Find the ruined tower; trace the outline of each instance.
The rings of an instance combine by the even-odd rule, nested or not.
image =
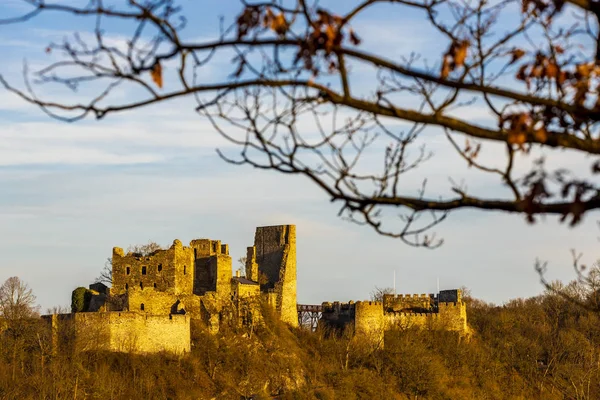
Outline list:
[[[298,322],[296,299],[296,229],[295,225],[280,225],[276,226],[257,227],[255,235],[254,246],[248,249],[246,264],[247,278],[259,282],[261,286],[261,291],[269,293],[271,300],[280,316],[281,320],[293,326],[297,326]]]

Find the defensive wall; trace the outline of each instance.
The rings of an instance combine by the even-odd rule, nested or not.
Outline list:
[[[332,303],[326,302],[322,304],[322,315],[320,323],[326,327],[337,329],[350,328],[354,330],[355,335],[369,338],[373,342],[382,342],[384,332],[393,329],[419,328],[424,329],[456,331],[462,333],[468,333],[466,305],[462,300],[462,295],[459,289],[442,291],[438,294],[388,295],[383,295],[383,301],[363,301],[343,303],[337,302]]]
[[[74,329],[74,350],[78,352],[93,350],[100,350],[120,352],[129,352],[141,354],[147,353],[166,352],[180,354],[189,352],[191,344],[190,327],[190,318],[185,315],[153,315],[145,313],[131,312],[87,312],[85,313],[78,313],[44,316],[51,323],[53,348],[60,348],[59,342],[61,335],[64,339],[65,332]]]
[[[252,259],[247,263],[247,277],[232,276],[232,260],[229,254],[229,246],[219,240],[205,239],[193,239],[186,247],[176,238],[169,248],[156,250],[149,254],[130,252],[126,254],[122,248],[114,247],[112,251],[112,288],[95,282],[87,289],[76,289],[72,297],[78,300],[72,314],[45,317],[54,331],[71,329],[75,339],[75,349],[85,351],[89,347],[114,351],[152,352],[163,351],[178,353],[189,351],[190,339],[198,328],[214,333],[218,332],[222,324],[238,324],[251,325],[261,322],[260,303],[261,298],[274,308],[282,321],[297,327],[296,294],[296,230],[294,225],[256,227],[253,246],[247,249]]]

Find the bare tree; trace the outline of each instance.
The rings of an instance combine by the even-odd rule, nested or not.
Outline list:
[[[0,288],[0,316],[8,321],[12,321],[29,318],[37,316],[38,312],[36,304],[36,298],[32,291],[25,282],[23,282],[17,277],[11,277],[6,280]]]
[[[104,264],[104,266],[99,275],[95,280],[95,283],[103,283],[108,285],[112,285],[112,258],[107,258]]]
[[[128,253],[137,254],[141,256],[147,256],[159,250],[163,250],[163,247],[155,242],[150,241],[146,244],[142,245],[130,245],[127,250]]]
[[[537,215],[557,215],[575,226],[586,212],[600,207],[598,184],[580,171],[576,174],[533,155],[536,150],[567,150],[589,158],[590,172],[599,173],[600,135],[600,104],[597,88],[600,70],[599,7],[589,0],[472,0],[356,0],[332,11],[303,0],[241,2],[239,14],[227,16],[213,39],[191,41],[183,32],[188,16],[176,0],[133,0],[109,6],[100,0],[90,0],[84,6],[38,0],[23,0],[32,10],[0,21],[4,24],[21,23],[44,13],[95,17],[96,21],[91,40],[79,35],[48,46],[46,51],[61,54],[64,58],[32,74],[39,84],[63,84],[74,90],[102,87],[81,104],[37,96],[28,73],[26,89],[19,89],[0,76],[3,86],[56,118],[72,122],[91,115],[96,118],[188,96],[199,115],[209,119],[222,136],[239,146],[237,154],[218,153],[225,161],[306,176],[340,206],[340,214],[357,223],[370,226],[381,234],[398,238],[411,245],[433,248],[443,243],[430,230],[456,209],[496,210],[523,215],[533,224]],[[419,48],[397,56],[393,47],[362,48],[359,28],[361,19],[376,8],[395,7],[422,15],[421,33],[447,45],[433,64],[417,54]],[[413,182],[411,177],[427,162],[435,161],[427,145],[439,139],[471,169],[496,179],[497,190],[474,191],[455,178],[447,187],[427,186],[427,175]],[[202,81],[204,67],[231,56],[230,74],[219,81]],[[106,20],[120,20],[118,26],[130,25],[133,34],[119,46],[105,39],[110,32]],[[491,123],[473,123],[468,110],[475,102],[491,116]],[[115,87],[142,90],[142,97],[111,97]],[[369,70],[362,76],[352,71]],[[173,74],[166,76],[167,63]],[[366,85],[363,76],[373,77]]]
[[[547,266],[547,262],[536,261],[535,268],[539,275],[542,284],[548,292],[559,296],[564,299],[585,309],[600,313],[600,261],[596,261],[590,267],[581,262],[582,255],[577,253],[573,250],[572,252],[573,262],[572,266],[576,276],[575,280],[566,286],[559,282],[554,281],[550,281],[546,278]]]
[[[156,251],[165,249],[162,246],[150,240],[147,244],[141,245],[130,245],[127,249],[127,253],[137,254],[141,256],[146,256],[150,255]],[[108,257],[105,262],[104,266],[99,275],[95,280],[95,283],[103,283],[108,285],[112,285],[112,258]]]
[[[380,302],[384,300],[383,299],[384,295],[391,294],[395,294],[393,288],[387,287],[375,287],[373,291],[371,292],[370,297],[372,301],[376,301]]]

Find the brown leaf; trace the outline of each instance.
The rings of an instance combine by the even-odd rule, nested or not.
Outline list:
[[[524,132],[516,131],[509,131],[508,133],[508,137],[507,142],[510,144],[516,144],[520,146],[523,145],[526,141],[526,135]]]
[[[463,40],[457,47],[456,45],[454,56],[454,62],[457,67],[463,66],[466,59],[469,43],[467,40]]]
[[[557,78],[557,83],[561,86],[563,85],[567,78],[567,72],[563,71],[560,71]]]
[[[509,64],[512,64],[521,58],[526,54],[524,50],[516,48],[511,51],[511,56],[512,56],[510,61]]]
[[[551,79],[553,79],[551,78],[557,79],[559,75],[559,69],[557,65],[555,63],[551,62],[546,66],[546,76]]]
[[[547,131],[546,131],[545,127],[542,127],[534,131],[534,135],[535,139],[539,141],[540,143],[544,143],[547,141],[548,135]]]
[[[331,73],[332,73],[336,70],[337,66],[335,62],[336,61],[331,60],[329,63],[328,67],[328,71]]]
[[[527,76],[526,71],[529,66],[526,64],[520,67],[516,75],[516,79],[524,81],[527,80]]]
[[[349,34],[350,32],[350,42],[354,45],[358,45],[361,43],[361,39],[357,36],[353,29],[350,29]]]
[[[576,66],[576,78],[579,79],[584,78],[588,78],[594,67],[589,65],[591,64],[580,64]]]
[[[588,79],[584,79],[577,82],[575,86],[576,92],[574,98],[574,103],[578,106],[583,106],[586,100],[589,88],[589,81]]]
[[[151,77],[154,83],[160,88],[162,88],[163,83],[162,72],[162,68],[159,61],[156,61],[151,71]]]
[[[543,75],[544,71],[544,67],[540,65],[536,65],[532,70],[530,76],[535,78],[539,78]]]
[[[335,44],[337,33],[338,35],[337,31],[332,24],[328,24],[326,28],[325,32],[327,39],[326,43],[325,44],[325,49],[326,53],[330,53]]]
[[[265,14],[263,18],[263,27],[269,27],[271,24],[271,22],[274,18],[274,14],[271,9],[267,7],[266,10]]]
[[[441,71],[441,77],[445,80],[448,76],[450,72],[450,63],[449,59],[450,57],[446,55],[445,57],[444,55]]]
[[[282,36],[287,32],[289,27],[288,22],[287,22],[283,13],[281,13],[271,18],[270,28],[274,31],[279,35]]]

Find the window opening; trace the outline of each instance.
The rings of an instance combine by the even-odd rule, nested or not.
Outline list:
[[[184,265],[183,273],[185,276],[186,272],[186,265]]]
[[[128,288],[128,284],[127,285],[126,283],[125,288],[127,291],[129,287]]]
[[[145,306],[144,303],[141,303],[140,309],[142,310],[140,311],[144,311],[145,310]]]
[[[126,270],[126,274],[129,275],[130,273],[130,267],[127,267]]]
[[[157,271],[160,272],[162,271],[162,264],[159,264],[157,268]]]
[[[153,285],[154,288],[157,288],[157,284],[155,282]]]
[[[140,289],[144,290],[143,289],[143,282],[140,282]]]
[[[146,275],[147,271],[147,267],[146,266],[142,266],[142,275]]]

